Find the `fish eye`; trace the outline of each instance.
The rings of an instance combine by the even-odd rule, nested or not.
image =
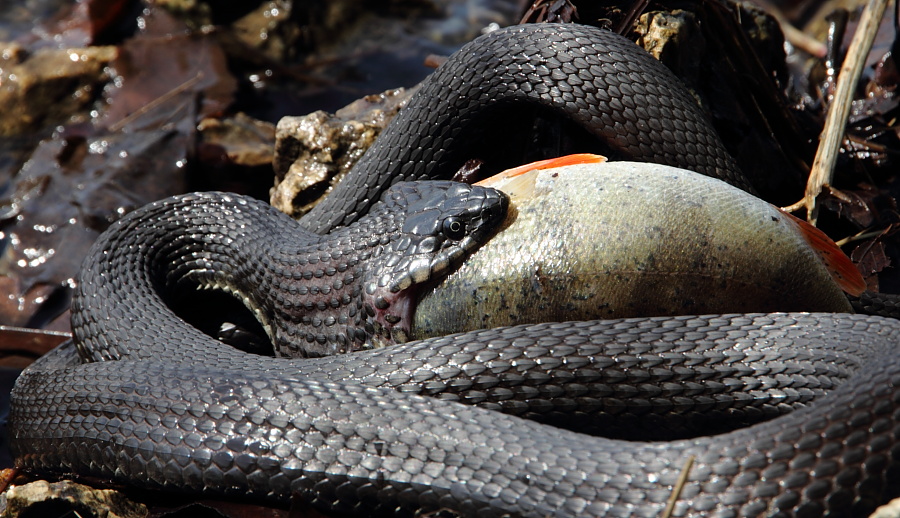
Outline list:
[[[448,238],[454,240],[462,239],[465,235],[465,226],[458,216],[451,216],[444,219],[442,223],[442,233]]]

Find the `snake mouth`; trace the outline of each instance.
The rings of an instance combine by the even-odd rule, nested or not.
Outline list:
[[[419,298],[418,294],[420,285],[416,284],[406,289],[393,292],[388,289],[377,289],[366,303],[366,310],[370,315],[373,326],[373,332],[370,345],[375,348],[379,348],[405,342],[409,340],[415,307]]]
[[[404,271],[396,278],[386,275],[368,284],[364,293],[364,306],[371,323],[371,347],[377,348],[405,342],[410,339],[415,312],[422,295],[430,291],[460,266],[465,259],[499,229],[494,228],[483,236],[477,233],[466,237],[454,245],[447,248],[430,257],[425,256],[406,261]]]
[[[436,192],[447,193],[440,204],[432,204],[428,198],[423,198],[424,208],[411,207],[404,228],[405,237],[396,241],[392,252],[385,257],[378,268],[382,272],[366,281],[363,297],[363,303],[368,318],[367,329],[370,333],[370,347],[379,347],[408,341],[411,334],[415,311],[422,295],[432,289],[460,266],[464,260],[492,237],[499,229],[508,225],[511,215],[509,197],[501,191],[489,188],[444,182],[434,182]]]
[[[372,324],[371,346],[377,348],[407,342],[413,334],[412,324],[418,304],[424,294],[432,290],[461,265],[466,258],[478,249],[480,245],[509,224],[511,210],[507,210],[507,216],[502,223],[483,235],[476,233],[461,240],[458,244],[430,258],[424,257],[409,262],[408,269],[395,282],[386,282],[382,285],[383,278],[377,283],[370,283],[365,291],[364,305]]]

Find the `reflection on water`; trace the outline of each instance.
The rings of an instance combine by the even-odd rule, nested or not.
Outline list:
[[[16,40],[31,32],[36,25],[35,21],[47,20],[67,6],[71,4],[71,0],[4,0],[3,5],[0,9],[0,42],[7,42]]]

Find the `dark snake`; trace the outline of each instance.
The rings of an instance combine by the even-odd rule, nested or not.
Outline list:
[[[667,317],[522,326],[486,330],[322,358],[278,359],[237,352],[180,321],[169,307],[188,291],[200,288],[229,290],[256,311],[277,349],[312,354],[360,349],[359,340],[401,332],[407,311],[403,294],[439,276],[490,235],[506,208],[496,191],[444,182],[386,185],[457,168],[468,156],[454,147],[498,105],[534,104],[564,113],[600,137],[619,154],[695,169],[746,186],[692,99],[663,67],[623,38],[590,27],[547,25],[500,30],[466,46],[439,69],[334,194],[302,222],[319,233],[346,224],[323,237],[305,230],[261,203],[228,194],[193,194],[157,202],[124,217],[97,241],[80,279],[73,305],[74,340],[39,360],[22,374],[14,390],[10,432],[18,466],[41,473],[90,475],[142,487],[268,501],[284,505],[298,499],[326,511],[354,515],[405,515],[447,508],[466,516],[659,516],[682,471],[688,475],[674,506],[674,516],[861,516],[900,492],[900,357],[896,354],[900,325],[893,320],[862,315],[786,314]],[[584,435],[516,417],[562,407],[601,413],[632,404],[645,413],[750,408],[758,403],[775,407],[811,401],[809,405],[767,421],[719,435],[664,442],[627,442]]]

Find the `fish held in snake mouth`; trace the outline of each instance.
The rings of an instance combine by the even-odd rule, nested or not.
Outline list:
[[[644,163],[608,162],[535,170],[522,175],[480,182],[507,191],[517,211],[517,218],[422,299],[415,317],[414,338],[440,336],[449,332],[548,321],[732,312],[805,311],[853,312],[836,278],[850,291],[865,286],[856,268],[826,236],[758,198],[714,178],[668,166]]]
[[[807,222],[779,208],[775,207],[785,218],[784,223],[789,226],[793,226],[806,243],[815,251],[835,282],[848,294],[858,298],[866,289],[866,283],[860,271],[835,243],[832,239],[821,230]],[[606,157],[588,153],[578,153],[534,162],[506,170],[498,174],[477,183],[477,185],[498,187],[503,186],[506,192],[514,197],[522,203],[535,196],[536,171],[541,170],[559,168],[571,165],[600,164],[607,162]],[[550,177],[555,178],[560,172],[552,172]]]

